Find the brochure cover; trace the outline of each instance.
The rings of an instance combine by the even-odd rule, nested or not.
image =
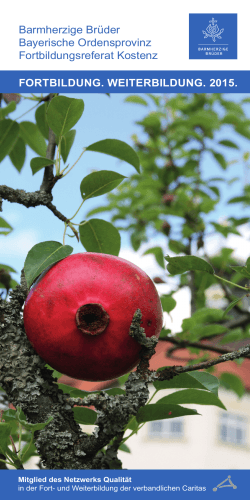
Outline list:
[[[200,497],[241,498],[247,492],[250,442],[250,218],[249,214],[250,194],[250,73],[248,51],[248,6],[224,1],[204,5],[197,1],[168,3],[158,0],[151,4],[127,0],[126,4],[96,0],[88,6],[78,0],[56,4],[46,0],[39,5],[27,1],[3,9],[1,30],[0,111],[0,238],[0,475],[2,496],[75,498],[79,492],[87,497],[152,498],[170,493],[177,499],[193,493]]]

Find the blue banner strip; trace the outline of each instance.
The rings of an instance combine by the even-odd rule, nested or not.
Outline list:
[[[38,470],[15,470],[9,471],[0,470],[1,486],[1,498],[15,498],[24,499],[28,497],[39,498],[61,498],[65,496],[69,499],[78,498],[77,494],[84,494],[84,498],[98,497],[105,498],[127,498],[154,499],[158,497],[168,498],[168,493],[174,494],[170,497],[177,499],[182,498],[215,498],[240,499],[245,498],[249,489],[248,483],[249,479],[249,470],[234,470],[230,471],[224,470],[48,470],[44,471]]]
[[[250,88],[250,71],[0,71],[0,91],[6,93],[37,93],[52,92],[59,93],[63,92],[82,93],[156,93],[162,92],[169,93],[178,93],[183,92],[194,93],[248,93]]]

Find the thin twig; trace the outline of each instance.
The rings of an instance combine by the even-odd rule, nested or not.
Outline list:
[[[189,365],[185,367],[177,367],[176,369],[177,373],[183,373],[196,370],[205,369],[210,368],[208,367],[214,366],[223,362],[231,361],[237,359],[246,355],[250,353],[250,343],[246,346],[241,348],[236,351],[231,352],[224,354],[221,356],[212,360],[209,360],[205,362],[194,364],[196,365]]]
[[[230,352],[234,352],[235,351],[231,350],[230,351],[226,348],[215,346],[211,344],[204,344],[200,342],[191,342],[184,340],[179,340],[175,338],[171,337],[165,337],[160,340],[163,341],[169,342],[175,345],[175,347],[168,350],[168,354],[173,352],[179,349],[182,349],[190,347],[199,348],[197,349],[215,352],[219,354],[226,354]],[[250,355],[246,355],[243,357],[250,358]]]

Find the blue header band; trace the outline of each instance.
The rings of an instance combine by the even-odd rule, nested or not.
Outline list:
[[[8,93],[31,93],[52,92],[59,93],[63,92],[72,93],[176,93],[184,92],[189,93],[248,93],[250,88],[250,71],[0,71],[0,80],[1,92]]]

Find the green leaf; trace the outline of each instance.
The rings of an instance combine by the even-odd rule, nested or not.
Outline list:
[[[223,145],[227,147],[238,149],[240,148],[233,142],[229,140],[221,140],[220,142],[219,140],[219,144]]]
[[[229,112],[231,112],[236,116],[240,118],[241,117],[245,118],[244,117],[244,112],[242,108],[241,104],[236,103],[232,101],[228,101],[221,98],[219,99],[221,105]]]
[[[239,180],[241,179],[238,177],[233,177],[233,178],[228,180],[227,183],[229,185],[233,184],[234,183]]]
[[[159,96],[157,96],[154,94],[147,93],[146,95],[153,101],[156,106],[159,106],[160,104],[161,97]]]
[[[185,331],[189,330],[198,325],[204,324],[207,323],[212,323],[216,322],[221,321],[224,319],[224,311],[219,309],[211,308],[200,308],[195,313],[194,312],[190,318],[185,318],[182,323],[182,327],[183,331]]]
[[[89,425],[94,425],[96,421],[97,415],[97,413],[91,409],[79,407],[74,407],[73,409],[75,421],[80,424]]]
[[[139,426],[137,421],[135,417],[132,417],[128,423],[127,426],[127,428],[137,433],[138,429],[139,431]]]
[[[19,419],[20,424],[27,430],[32,432],[33,434],[36,430],[37,431],[44,429],[53,419],[53,416],[50,416],[46,422],[38,423],[35,424],[29,423],[26,421]]]
[[[217,396],[218,396],[218,392],[219,382],[218,378],[214,376],[207,372],[202,372],[196,371],[189,374],[189,375],[194,378],[205,387],[208,391],[212,392]]]
[[[170,295],[163,295],[165,296],[161,296],[160,298],[163,310],[164,311],[168,313],[174,309],[176,305],[176,302],[174,298]]]
[[[164,256],[163,251],[161,247],[153,247],[144,252],[143,255],[153,254],[154,255],[156,260],[159,265],[160,266],[164,269],[165,269]]]
[[[130,239],[133,250],[136,252],[139,248],[142,242],[142,241],[146,241],[141,237],[140,233],[138,236],[138,233],[133,233],[130,235]]]
[[[122,395],[126,394],[126,391],[120,388],[113,388],[105,390],[105,394],[106,393],[109,395],[115,396],[116,395]]]
[[[211,325],[196,325],[192,328],[191,328],[189,332],[188,339],[191,341],[196,341],[202,338],[207,338],[207,337],[221,334],[227,331],[227,327],[219,324],[213,324]]]
[[[248,270],[246,266],[230,266],[231,268],[232,269],[243,276],[249,279],[250,279],[250,270]]]
[[[49,127],[47,121],[47,114],[46,116],[48,104],[49,103],[45,102],[37,108],[35,115],[36,122],[39,129],[45,139],[48,139],[49,135]]]
[[[11,272],[16,273],[18,272],[11,267],[7,265],[1,264],[0,265],[0,270],[3,269],[7,272]]]
[[[0,218],[0,234],[8,235],[12,230],[13,229],[11,225],[4,219],[1,216]],[[1,231],[1,229],[5,229],[5,231]],[[7,232],[6,230],[7,228]]]
[[[220,196],[220,192],[217,186],[209,186],[209,189],[213,191],[216,195],[218,197]]]
[[[5,419],[8,423],[9,422],[13,420],[17,420],[17,411],[13,409],[9,409],[4,411],[3,415],[4,421]]]
[[[188,256],[172,257],[166,256],[165,259],[170,263],[167,265],[167,269],[171,275],[177,274],[181,274],[187,271],[201,271],[206,272],[210,274],[214,274],[214,271],[211,265],[203,259],[195,256]]]
[[[245,224],[249,222],[249,217],[237,218],[231,217],[227,220],[230,220],[235,226],[239,226],[243,224]]]
[[[164,397],[159,400],[156,404],[191,404],[210,405],[214,405],[226,410],[225,406],[223,404],[218,397],[214,394],[210,392],[197,389],[184,389]]]
[[[249,123],[241,125],[239,125],[235,126],[235,131],[244,137],[247,137],[245,138],[250,139]]]
[[[47,111],[47,121],[49,126],[54,132],[58,137],[65,135],[80,119],[83,113],[84,107],[84,103],[82,99],[78,99],[70,98],[63,96],[55,96],[50,102]]]
[[[130,374],[131,373],[128,373],[118,378],[118,381],[121,386],[125,384],[126,380],[127,381]]]
[[[12,410],[8,409],[9,410],[4,411],[2,416],[3,420],[11,426],[11,431],[10,433],[11,435],[16,433],[17,431],[18,425],[17,414],[16,410]]]
[[[7,273],[3,273],[1,272],[0,275],[0,288],[3,289],[7,290],[8,289],[14,289],[18,284],[15,280],[11,279],[10,275]],[[1,270],[1,268],[0,266],[0,272]]]
[[[83,225],[79,227],[80,240],[85,249],[89,252],[93,252],[109,254],[118,256],[120,250],[121,240],[120,235],[118,231],[111,223],[104,220],[98,219],[91,219]]]
[[[79,390],[81,389],[77,389],[71,386],[69,386],[65,384],[58,383],[58,388],[64,392],[62,393],[70,394],[70,397],[79,398],[83,398],[89,395],[90,393],[90,392]]]
[[[230,303],[224,312],[224,316],[226,316],[227,313],[232,309],[233,309],[233,307],[241,301],[243,297],[244,297],[247,295],[242,295],[244,296],[236,299]]]
[[[146,406],[140,408],[136,415],[136,419],[138,423],[146,422],[156,420],[166,419],[173,418],[181,416],[190,415],[199,415],[196,410],[191,410],[175,404],[161,404],[155,403],[157,404],[150,404]]]
[[[167,337],[171,332],[171,330],[169,329],[162,329],[161,333],[160,334],[159,340]]]
[[[20,123],[20,134],[25,143],[27,143],[31,149],[37,153],[40,156],[46,157],[46,143],[44,138],[36,124],[33,123],[28,121],[25,121]]]
[[[52,371],[52,374],[51,374],[53,378],[57,380],[58,379],[62,376],[62,373],[58,372],[58,371],[53,369],[50,365],[46,364],[45,367],[51,371]]]
[[[93,172],[85,177],[82,181],[80,185],[81,196],[84,200],[102,195],[112,190],[120,184],[124,180],[125,176],[112,171],[101,170],[103,171]]]
[[[92,144],[86,148],[86,151],[90,151],[103,153],[108,155],[113,156],[130,164],[136,169],[139,174],[140,170],[140,165],[139,158],[134,150],[126,143],[122,141],[115,139],[107,139]]]
[[[142,125],[146,133],[147,133],[151,136],[158,136],[161,132],[161,123],[162,113],[158,112],[152,112],[142,120],[135,123],[139,124],[137,125]]]
[[[0,121],[0,162],[8,155],[14,146],[18,136],[19,130],[19,126],[16,122],[9,119],[5,119]]]
[[[120,450],[127,453],[131,453],[131,452],[128,446],[124,443],[119,446],[119,450]]]
[[[62,137],[61,144],[61,153],[64,163],[66,163],[69,153],[74,142],[75,137],[76,133],[76,130],[70,130]]]
[[[16,286],[19,284],[16,280],[12,279],[11,278],[9,285],[9,289],[13,289],[12,290],[16,288]],[[5,288],[6,290],[6,288],[2,282],[0,282],[0,288],[3,289]]]
[[[227,389],[231,390],[237,394],[240,399],[244,394],[245,392],[245,387],[242,380],[237,376],[231,373],[225,372],[220,375],[220,379],[221,385]]]
[[[9,449],[8,448],[9,443],[10,445],[9,435],[10,437],[12,427],[10,423],[6,423],[0,422],[0,452],[4,455],[6,455],[6,451],[8,454]]]
[[[241,234],[237,231],[237,229],[232,226],[228,225],[227,227],[226,225],[224,226],[222,225],[217,223],[211,222],[212,226],[213,225],[217,232],[221,233],[224,237],[226,237],[231,233],[239,235]]]
[[[39,456],[37,452],[37,450],[35,444],[29,442],[25,444],[21,451],[21,459],[22,463],[24,463],[28,461],[29,459],[30,458],[34,456]]]
[[[186,253],[187,249],[187,248],[182,242],[175,240],[170,239],[168,243],[169,250],[177,254],[180,253]]]
[[[34,282],[35,278],[41,274],[47,267],[63,259],[72,253],[73,249],[71,246],[67,245],[63,246],[61,243],[53,241],[48,241],[39,243],[32,247],[28,253],[24,265],[24,270],[27,283],[28,287]]]
[[[12,163],[16,169],[20,172],[24,164],[26,153],[26,148],[25,143],[21,137],[18,137],[18,138],[14,146],[10,152],[9,155],[10,158]]]
[[[22,407],[17,406],[16,413],[16,418],[20,423],[21,421],[21,420],[25,423],[27,419],[22,409],[20,408]]]
[[[125,102],[130,102],[143,105],[146,106],[148,106],[148,104],[146,100],[141,97],[137,95],[130,95],[132,96],[128,96],[125,100]]]
[[[14,111],[15,111],[16,107],[16,103],[13,101],[8,104],[8,105],[3,108],[0,108],[0,120],[2,120],[10,113]]]
[[[224,170],[226,169],[228,164],[227,163],[223,155],[219,153],[212,150],[210,150],[216,160],[219,164]]]
[[[243,328],[237,327],[239,328],[236,328],[229,330],[229,332],[224,335],[223,336],[220,341],[219,344],[223,345],[228,344],[229,344],[232,342],[238,341],[243,339],[244,337],[244,333],[242,329]]]
[[[55,164],[56,162],[55,160],[51,160],[47,158],[43,157],[34,157],[30,162],[30,164],[33,175],[43,168],[50,165]]]
[[[248,205],[250,204],[250,197],[248,196],[240,196],[232,198],[228,201],[229,204],[240,203],[244,203]]]
[[[74,388],[74,387],[58,383],[60,384],[57,384],[59,389],[60,389],[65,393],[70,395],[70,397],[77,398],[82,398],[82,399],[92,393],[98,393],[101,391],[91,391],[93,392],[84,391]],[[113,388],[105,390],[105,393],[112,396],[125,394],[124,390],[120,388]]]
[[[177,388],[185,388],[200,389],[207,390],[214,393],[217,397],[218,391],[219,382],[217,378],[210,374],[206,372],[196,372],[194,373],[182,373],[170,380],[159,381],[155,381],[153,384],[156,390],[168,389]],[[162,371],[163,368],[159,369]]]

